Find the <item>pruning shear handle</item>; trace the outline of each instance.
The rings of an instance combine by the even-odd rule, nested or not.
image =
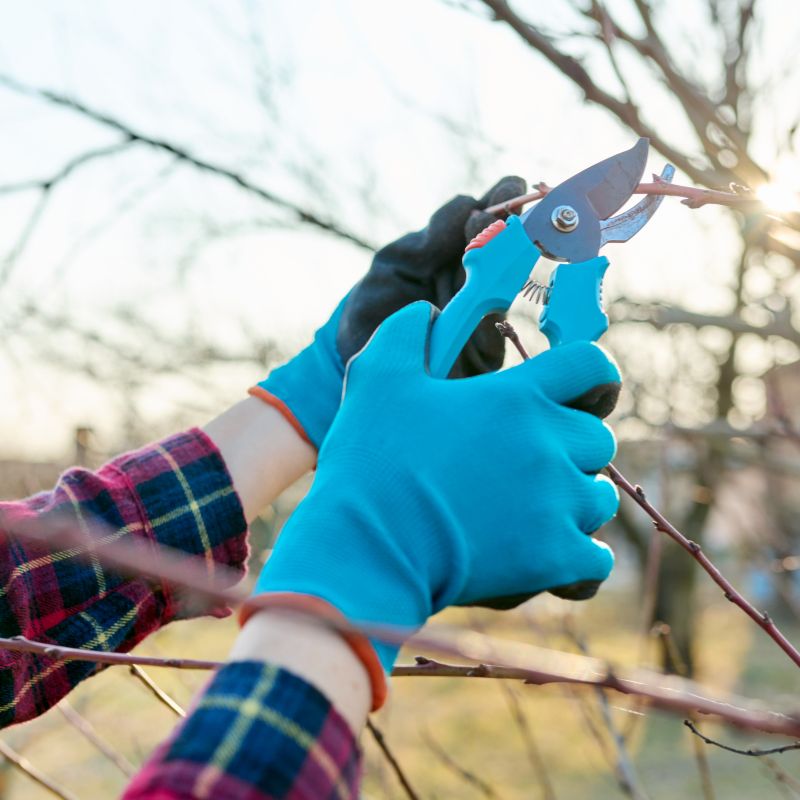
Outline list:
[[[513,216],[505,222],[498,220],[473,240],[462,259],[467,278],[462,288],[439,315],[432,330],[429,357],[429,371],[435,377],[445,378],[450,372],[459,354],[481,320],[489,313],[507,310],[527,279],[541,253],[525,232],[519,217]]]

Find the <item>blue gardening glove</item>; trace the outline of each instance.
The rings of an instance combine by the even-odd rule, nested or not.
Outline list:
[[[297,593],[325,600],[352,621],[382,623],[416,630],[434,613],[452,604],[464,604],[590,582],[596,586],[608,576],[614,562],[610,548],[588,536],[617,513],[618,495],[611,481],[596,474],[615,454],[615,438],[606,423],[567,404],[599,385],[619,381],[618,369],[596,344],[578,343],[558,347],[503,372],[452,381],[430,377],[424,361],[433,311],[427,303],[414,303],[386,320],[366,348],[349,363],[343,403],[320,452],[316,476],[309,494],[288,521],[256,585],[256,593]],[[372,641],[385,670],[390,672],[399,647]]]
[[[480,210],[523,193],[527,185],[522,178],[506,177],[479,199],[466,196],[458,196],[434,213],[426,229],[406,235],[378,251],[367,274],[339,305],[328,322],[316,333],[313,343],[288,363],[273,372],[249,392],[279,409],[303,437],[319,449],[341,401],[344,364],[362,348],[382,320],[399,309],[417,300],[427,300],[442,309],[462,286],[465,276],[461,261],[466,243],[495,218]],[[452,374],[458,377],[499,369],[503,362],[504,341],[493,326],[496,318],[488,317],[478,328],[457,361]]]

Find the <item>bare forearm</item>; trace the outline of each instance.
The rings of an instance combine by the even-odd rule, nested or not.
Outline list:
[[[317,455],[316,450],[299,436],[297,432],[276,409],[253,397],[247,397],[208,423],[203,429],[217,446],[225,461],[242,504],[247,522],[251,521],[286,488],[315,466]]]

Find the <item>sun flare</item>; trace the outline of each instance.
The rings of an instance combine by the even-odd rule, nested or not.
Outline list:
[[[800,210],[800,161],[794,158],[785,157],[778,160],[771,171],[774,179],[756,188],[756,195],[768,208],[784,212]]]
[[[800,194],[798,194],[799,183],[791,183],[779,180],[774,182],[764,184],[757,188],[756,193],[759,199],[767,206],[771,209],[785,212],[795,210],[800,210]]]

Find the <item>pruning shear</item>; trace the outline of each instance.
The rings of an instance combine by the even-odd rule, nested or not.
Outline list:
[[[475,237],[467,246],[463,261],[467,277],[464,285],[436,320],[431,334],[429,367],[432,375],[446,378],[466,342],[482,318],[489,313],[506,311],[520,291],[545,303],[538,325],[552,347],[575,341],[597,341],[608,328],[608,317],[602,305],[602,280],[610,263],[597,253],[606,242],[627,242],[650,220],[664,197],[650,194],[630,209],[615,217],[611,216],[629,199],[640,182],[647,160],[649,140],[641,137],[634,147],[591,166],[552,189],[541,201],[523,214],[494,222]],[[528,278],[540,255],[561,263],[552,271],[548,285],[538,284]],[[667,164],[661,174],[662,182],[671,182],[675,168]]]

